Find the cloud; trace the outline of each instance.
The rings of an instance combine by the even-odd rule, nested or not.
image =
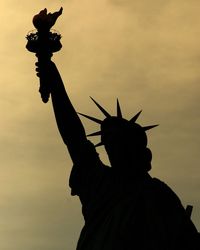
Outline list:
[[[183,199],[184,204],[191,202],[194,206],[194,220],[200,227],[198,214],[199,204],[199,142],[198,134],[199,124],[199,17],[199,4],[195,1],[139,1],[92,1],[88,0],[78,1],[8,1],[1,1],[1,29],[2,35],[0,43],[1,81],[0,103],[1,121],[1,142],[0,149],[1,163],[0,192],[1,196],[0,207],[4,226],[0,229],[4,240],[0,243],[2,249],[17,247],[21,250],[44,249],[74,249],[82,223],[79,200],[70,197],[70,191],[66,184],[72,163],[57,130],[50,102],[43,105],[38,92],[38,79],[34,72],[36,57],[25,49],[27,32],[33,28],[31,20],[33,15],[46,6],[50,12],[64,6],[64,12],[55,26],[62,34],[63,49],[53,57],[59,68],[73,104],[78,111],[98,117],[102,117],[88,97],[91,95],[96,99],[113,115],[116,111],[116,97],[120,99],[124,117],[128,119],[139,110],[143,109],[139,122],[143,125],[159,123],[159,127],[149,133],[149,145],[153,152],[153,167],[152,174],[167,182]],[[96,131],[96,125],[88,121],[82,120],[88,132]],[[102,159],[105,160],[105,152],[101,150]],[[13,236],[14,242],[9,241]]]

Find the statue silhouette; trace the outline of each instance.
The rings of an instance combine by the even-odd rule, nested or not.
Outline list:
[[[91,120],[100,124],[101,130],[90,135],[91,136],[100,135],[101,141],[97,146],[104,145],[110,161],[111,166],[109,167],[103,164],[98,155],[93,144],[88,140],[83,126],[67,94],[60,75],[54,63],[50,59],[36,64],[37,76],[49,83],[53,107],[58,128],[62,138],[67,147],[73,163],[69,184],[71,188],[71,194],[79,196],[82,206],[82,212],[85,220],[85,224],[81,232],[77,246],[77,250],[184,250],[195,250],[200,249],[199,240],[199,235],[189,216],[191,212],[191,207],[185,210],[176,194],[164,183],[156,178],[152,178],[148,172],[151,168],[152,153],[147,147],[147,136],[145,131],[152,128],[157,125],[143,127],[136,123],[136,121],[141,112],[137,114],[129,121],[123,118],[119,103],[117,100],[117,116],[112,116],[101,106],[93,99],[92,99],[100,110],[105,115],[105,119],[101,120],[87,115],[81,114]]]

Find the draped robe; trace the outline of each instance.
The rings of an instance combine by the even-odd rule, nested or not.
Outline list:
[[[199,235],[194,225],[190,219],[176,194],[163,182],[155,178],[152,178],[147,172],[137,176],[133,172],[134,166],[122,167],[120,171],[116,171],[114,168],[105,166],[99,158],[92,143],[87,141],[79,161],[73,166],[69,184],[71,188],[71,194],[79,196],[82,206],[82,212],[84,217],[85,223],[80,235],[77,247],[77,250],[171,250],[199,250]]]

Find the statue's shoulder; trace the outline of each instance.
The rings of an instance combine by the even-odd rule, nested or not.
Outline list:
[[[153,177],[152,180],[152,184],[156,187],[162,188],[162,189],[166,190],[170,189],[171,191],[171,189],[166,183],[155,177]]]
[[[169,205],[175,204],[182,207],[181,202],[178,196],[166,183],[162,181],[157,178],[152,178],[152,188],[155,194],[163,204],[167,204],[166,203]]]
[[[157,178],[153,177],[152,180],[152,182],[153,188],[160,192],[165,193],[171,195],[169,194],[174,195],[175,195],[175,192],[164,182]]]

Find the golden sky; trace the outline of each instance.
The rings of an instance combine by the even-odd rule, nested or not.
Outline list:
[[[138,120],[143,125],[160,123],[159,127],[149,132],[149,146],[153,153],[153,168],[150,174],[166,182],[180,197],[184,206],[191,203],[194,207],[192,219],[200,232],[200,162],[199,158],[200,140],[199,134],[200,114],[199,98],[200,94],[200,2],[196,0],[175,0],[171,1],[155,0],[67,0],[63,1],[51,0],[1,0],[0,5],[1,30],[0,49],[1,73],[0,110],[1,114],[0,149],[1,166],[0,171],[0,250],[54,250],[74,250],[83,223],[80,204],[77,198],[71,197],[68,185],[68,178],[72,164],[67,151],[58,134],[50,102],[46,104],[42,104],[38,91],[38,79],[34,73],[36,59],[34,55],[25,50],[25,34],[33,28],[31,17],[45,7],[52,12],[63,6],[64,11],[54,28],[61,32],[63,49],[52,57],[59,68],[70,97],[77,111],[102,118],[102,116],[88,96],[92,96],[112,114],[116,113],[116,97],[120,100],[124,117],[130,118],[142,108],[143,112]],[[97,131],[96,125],[89,121],[83,120],[87,133]],[[104,151],[100,150],[102,160],[106,161]]]

